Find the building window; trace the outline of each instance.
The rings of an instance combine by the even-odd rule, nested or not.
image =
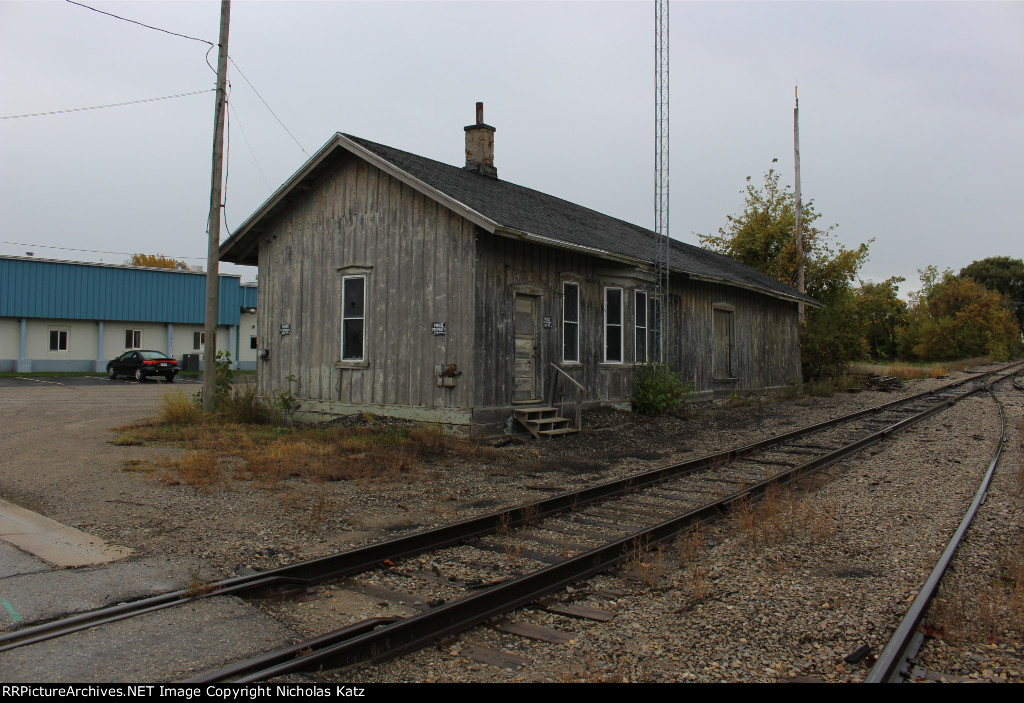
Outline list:
[[[642,291],[635,291],[635,315],[634,319],[635,329],[635,363],[646,363],[648,360],[647,338],[648,332],[648,312],[647,293]]]
[[[68,351],[68,330],[59,330],[53,329],[49,331],[49,347],[50,351]]]
[[[605,347],[604,362],[621,363],[623,359],[623,340],[622,329],[623,307],[623,292],[621,288],[605,288],[604,305],[604,331]]]
[[[126,329],[125,332],[125,349],[136,349],[141,348],[141,337],[142,333],[141,330]]]
[[[562,314],[563,326],[563,351],[562,358],[563,362],[579,362],[579,284],[570,282],[563,282]]]
[[[205,343],[205,332],[194,332],[193,350],[200,350],[204,349]]]
[[[365,276],[343,277],[342,322],[342,361],[364,361],[364,332],[365,314],[364,310]]]
[[[255,336],[250,336],[250,349],[253,350],[257,350],[258,348],[257,341],[257,337]]]
[[[733,361],[733,325],[734,311],[727,309],[714,308],[713,314],[714,355],[713,362],[713,377],[717,379],[727,379],[736,377]]]

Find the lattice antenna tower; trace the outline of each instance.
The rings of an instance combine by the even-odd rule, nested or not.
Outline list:
[[[654,323],[658,334],[656,352],[659,361],[664,362],[667,371],[669,361],[668,346],[669,332],[667,328],[668,315],[670,237],[669,232],[669,0],[655,0],[656,22],[655,72],[656,80],[655,103],[655,248],[654,264],[656,278],[654,297],[656,301]]]

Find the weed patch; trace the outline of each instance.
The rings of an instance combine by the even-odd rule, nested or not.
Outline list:
[[[653,549],[646,543],[637,539],[631,546],[623,565],[623,571],[626,579],[635,581],[645,586],[651,587],[659,584],[665,576],[667,568],[663,546],[659,546]]]
[[[198,421],[176,421],[162,420],[118,428],[121,434],[115,444],[153,443],[187,447],[193,451],[181,459],[160,462],[162,481],[173,475],[178,482],[206,489],[216,486],[229,477],[236,480],[254,481],[263,488],[276,488],[280,482],[295,478],[317,481],[354,481],[361,485],[377,482],[418,482],[427,478],[423,462],[441,457],[471,459],[484,459],[500,453],[495,449],[467,440],[453,437],[431,427],[386,426],[373,423],[368,427],[304,426],[284,427],[227,421],[222,414],[198,413]],[[179,420],[187,415],[170,411],[162,417]],[[188,406],[176,400],[169,407],[181,409]]]
[[[755,547],[780,542],[798,536],[815,541],[823,540],[832,533],[838,509],[837,502],[830,500],[801,498],[791,490],[781,490],[772,485],[758,501],[742,499],[733,505],[731,512],[732,525],[735,533],[741,540]]]
[[[662,364],[639,364],[635,379],[634,393],[631,399],[635,411],[644,415],[657,415],[667,411],[678,410],[694,393],[693,385],[684,381],[677,373],[670,371]]]

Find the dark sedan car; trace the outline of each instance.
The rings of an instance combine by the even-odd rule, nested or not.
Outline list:
[[[106,368],[109,378],[114,379],[120,375],[134,376],[136,380],[141,381],[150,376],[163,376],[166,382],[173,382],[180,369],[176,360],[159,351],[147,350],[132,350],[125,353],[108,363]]]

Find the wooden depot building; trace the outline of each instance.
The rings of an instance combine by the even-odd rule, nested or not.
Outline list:
[[[587,208],[499,179],[494,163],[494,128],[484,123],[479,103],[476,124],[465,127],[466,166],[456,167],[346,134],[336,134],[221,245],[221,260],[259,267],[257,384],[265,396],[285,388],[298,399],[297,416],[309,419],[361,411],[441,423],[463,432],[484,436],[522,430],[517,417],[532,431],[570,431],[575,422],[546,421],[542,418],[570,414],[564,410],[529,412],[540,405],[629,404],[637,364],[652,362],[660,347],[658,301],[654,297],[655,233]],[[667,363],[706,396],[784,386],[800,378],[797,301],[819,306],[818,302],[730,258],[673,240],[670,255],[671,278],[665,316]]]

